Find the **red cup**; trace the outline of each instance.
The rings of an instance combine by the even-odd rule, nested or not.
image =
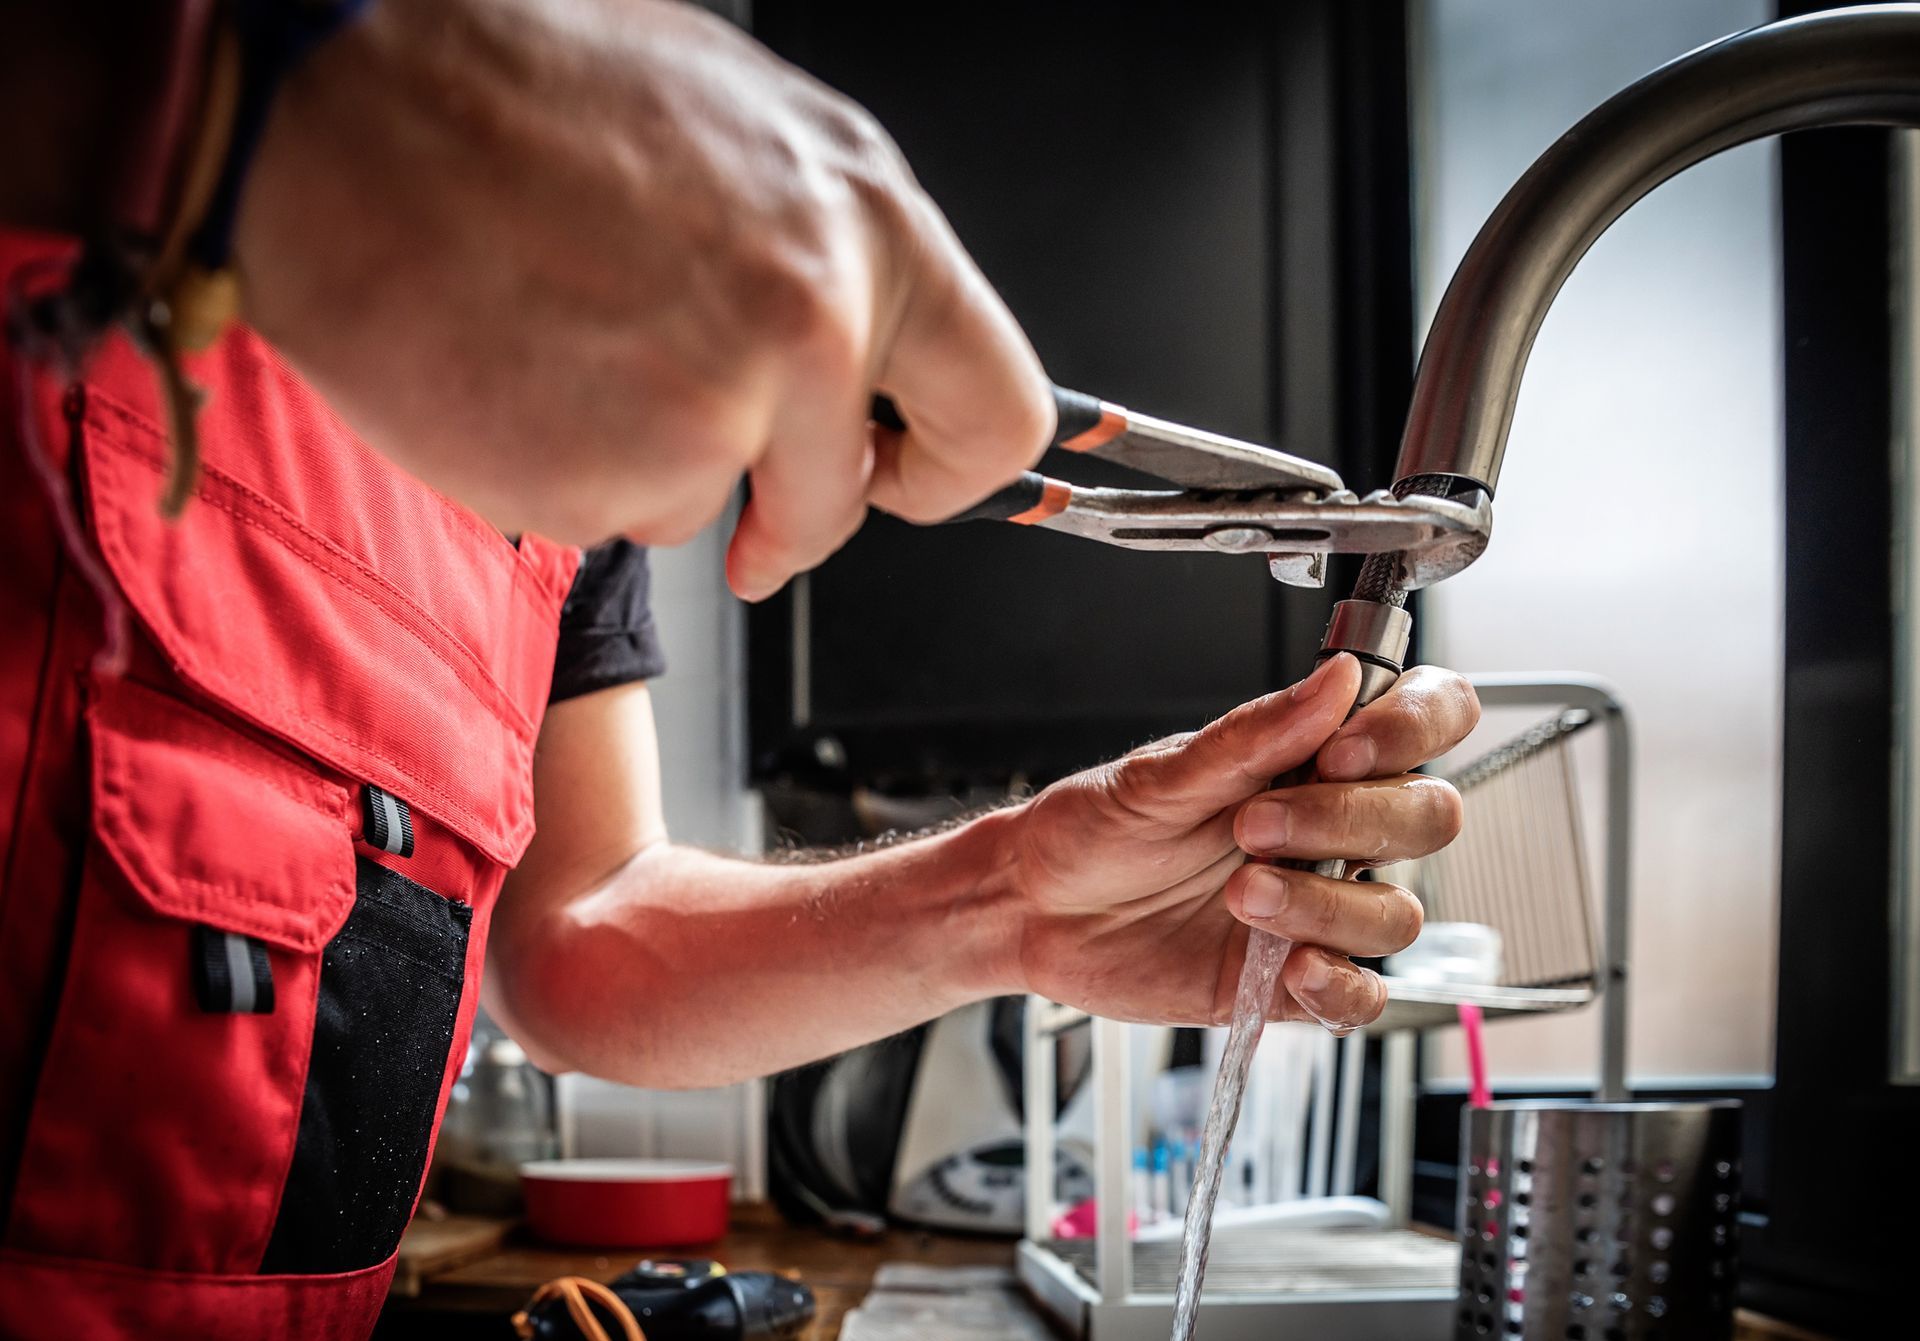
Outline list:
[[[633,1248],[669,1247],[711,1243],[726,1232],[730,1197],[731,1168],[724,1164],[685,1160],[626,1158],[601,1158],[532,1162],[521,1167],[528,1223],[538,1238],[555,1244]]]

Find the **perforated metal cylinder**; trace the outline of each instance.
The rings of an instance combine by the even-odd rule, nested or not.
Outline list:
[[[1523,1337],[1530,1341],[1722,1341],[1732,1335],[1739,1196],[1739,1104],[1730,1102],[1694,1104],[1499,1103],[1465,1113],[1462,1146],[1462,1261],[1456,1338]]]

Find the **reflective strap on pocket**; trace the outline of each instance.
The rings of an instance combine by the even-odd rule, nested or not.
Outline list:
[[[201,1009],[209,1013],[272,1014],[274,1007],[274,990],[271,966],[265,943],[255,938],[200,924],[193,929],[193,973],[196,998]]]
[[[414,831],[409,808],[405,802],[378,786],[368,784],[363,787],[363,824],[365,839],[372,846],[396,856],[411,857],[414,852]]]

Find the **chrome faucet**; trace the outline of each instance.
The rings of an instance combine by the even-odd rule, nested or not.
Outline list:
[[[1567,276],[1601,233],[1655,186],[1721,150],[1782,131],[1841,124],[1920,125],[1920,4],[1844,8],[1766,25],[1702,47],[1661,67],[1596,108],[1537,159],[1496,208],[1458,266],[1430,328],[1416,377],[1393,493],[1399,499],[1469,504],[1477,534],[1425,549],[1375,553],[1364,565],[1352,598],[1336,605],[1319,656],[1350,653],[1361,663],[1362,683],[1356,707],[1387,691],[1401,671],[1411,629],[1405,594],[1462,570],[1482,553],[1520,383],[1535,336]],[[1215,1171],[1237,1115],[1246,1064],[1287,945],[1257,930],[1249,940],[1202,1159]],[[1210,1202],[1196,1194],[1184,1241],[1173,1338],[1184,1341],[1192,1334],[1208,1250]],[[1338,879],[1346,864],[1335,860],[1314,868]],[[1610,954],[1625,940],[1616,924]]]
[[[1477,532],[1426,550],[1376,554],[1366,561],[1351,600],[1338,606],[1320,655],[1351,651],[1373,670],[1368,687],[1381,693],[1401,667],[1410,624],[1371,607],[1401,607],[1408,592],[1462,571],[1485,551],[1496,490],[1522,376],[1537,332],[1568,275],[1596,239],[1624,212],[1661,183],[1722,150],[1792,129],[1861,124],[1920,127],[1920,3],[1845,7],[1767,24],[1700,47],[1658,68],[1598,106],[1541,155],[1502,199],[1461,260],[1433,319],[1419,364],[1392,491],[1403,500],[1446,500],[1473,508]]]
[[[1601,104],[1542,154],[1496,207],[1460,263],[1432,322],[1418,369],[1398,463],[1396,493],[1458,497],[1496,489],[1523,372],[1538,329],[1567,276],[1596,239],[1627,209],[1661,183],[1722,150],[1781,132],[1837,125],[1920,126],[1920,3],[1846,7],[1772,23],[1713,42],[1662,66]],[[1408,571],[1394,574],[1397,587],[1427,585],[1435,577]],[[1461,549],[1468,563],[1479,551]]]

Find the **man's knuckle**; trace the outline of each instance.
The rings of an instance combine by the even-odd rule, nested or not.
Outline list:
[[[1337,936],[1344,920],[1344,902],[1348,892],[1344,889],[1329,889],[1316,883],[1308,887],[1314,891],[1306,901],[1314,941],[1325,942]]]
[[[822,88],[814,116],[815,123],[824,138],[841,157],[842,169],[851,179],[884,181],[897,186],[898,181],[910,179],[905,159],[893,138],[876,117],[859,103],[832,90]]]
[[[1161,824],[1161,794],[1164,789],[1157,756],[1126,757],[1103,766],[1104,784],[1097,793],[1105,798],[1116,819],[1130,827],[1158,828]]]
[[[1463,801],[1459,792],[1448,782],[1435,778],[1421,778],[1409,787],[1417,795],[1424,814],[1424,830],[1442,847],[1450,843],[1460,834],[1464,819]]]
[[[1195,757],[1202,760],[1220,760],[1228,767],[1239,768],[1244,762],[1248,737],[1244,727],[1247,705],[1242,704],[1185,736],[1181,748],[1195,752]]]
[[[1452,729],[1452,740],[1457,741],[1473,730],[1480,720],[1481,706],[1476,690],[1469,680],[1456,674],[1448,673],[1446,680],[1447,699],[1450,710],[1450,725]]]
[[[778,282],[785,292],[776,300],[781,306],[788,353],[804,371],[808,387],[838,392],[855,383],[865,383],[871,327],[868,316],[853,296],[863,286],[851,279],[846,258],[823,254],[816,257],[796,258],[790,266],[782,267],[783,276]]]
[[[1406,719],[1403,725],[1404,743],[1411,748],[1423,759],[1436,752],[1448,737],[1447,719],[1449,714],[1442,696],[1424,691],[1410,697]]]
[[[732,296],[737,321],[757,337],[789,348],[798,343],[810,344],[820,338],[833,319],[832,307],[813,268],[794,257],[776,253],[741,258],[734,269]]]
[[[1368,859],[1378,855],[1384,835],[1391,832],[1393,818],[1378,796],[1364,789],[1353,788],[1342,794],[1328,821],[1332,847],[1354,859]]]
[[[927,264],[932,250],[927,238],[927,218],[936,208],[916,181],[890,140],[854,149],[846,174],[846,183],[863,218],[888,255],[905,272],[914,272]]]
[[[1001,384],[997,380],[971,403],[954,409],[949,416],[950,436],[955,446],[954,471],[979,488],[997,487],[1033,464],[1055,430],[1051,403],[1018,387]]]
[[[1424,908],[1419,899],[1411,891],[1399,886],[1383,883],[1381,903],[1384,926],[1383,934],[1391,944],[1390,952],[1396,952],[1413,943],[1424,925]]]
[[[1355,1008],[1344,1022],[1351,1026],[1361,1026],[1370,1024],[1381,1016],[1387,1003],[1387,994],[1384,982],[1375,974],[1360,968],[1356,972],[1355,995]]]
[[[1011,458],[1023,465],[1031,461],[1035,452],[1043,449],[1056,430],[1056,409],[1038,384],[1024,389],[1029,393],[1010,397],[1005,407],[1006,422],[1000,428],[1005,435],[1003,451]]]
[[[1432,666],[1422,666],[1409,673],[1412,678],[1408,685],[1410,705],[1418,711],[1434,740],[1452,744],[1472,730],[1478,721],[1481,709],[1477,693],[1469,680],[1455,672]]]

